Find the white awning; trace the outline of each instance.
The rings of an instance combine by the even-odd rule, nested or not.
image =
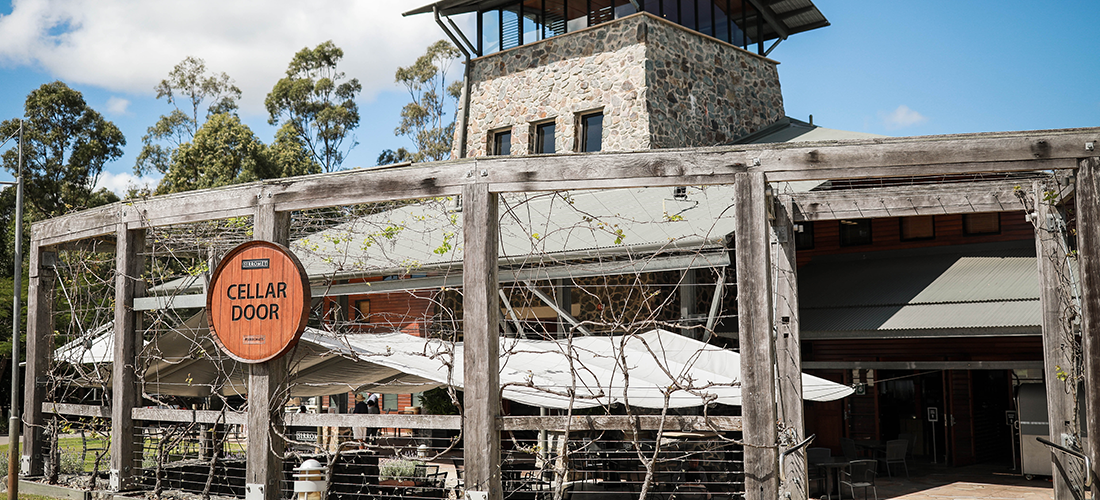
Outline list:
[[[740,406],[740,354],[662,330],[654,330],[640,335],[575,337],[570,341],[539,341],[501,338],[500,380],[504,398],[537,407],[578,409],[620,403],[635,407],[663,408],[667,395],[669,408],[695,407],[712,402]],[[448,385],[463,388],[463,344],[416,337],[401,333],[340,335],[309,328],[290,355],[290,395],[311,396],[362,390],[384,393],[410,393]],[[246,393],[247,367],[222,355],[209,336],[204,315],[200,313],[172,332],[165,333],[145,345],[143,353],[149,360],[144,376],[145,392],[181,396],[205,396],[218,387],[224,395]],[[95,337],[86,353],[77,352],[89,343],[72,343],[55,351],[55,361],[98,363],[111,360],[111,332]],[[825,402],[852,394],[852,388],[809,375],[802,374],[804,399]]]

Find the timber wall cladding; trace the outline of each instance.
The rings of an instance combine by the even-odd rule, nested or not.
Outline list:
[[[896,217],[872,219],[872,244],[841,247],[839,233],[840,221],[833,220],[829,221],[805,222],[802,224],[813,224],[814,244],[813,249],[799,249],[796,254],[799,266],[809,263],[815,256],[824,255],[858,253],[886,250],[894,250],[978,243],[1029,240],[1034,240],[1034,228],[1021,212],[1000,212],[1000,232],[996,234],[976,235],[968,235],[964,233],[962,214],[938,215],[934,218],[935,237],[931,239],[907,241],[901,240],[900,223],[901,218]]]

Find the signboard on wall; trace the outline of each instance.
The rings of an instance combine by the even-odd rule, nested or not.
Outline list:
[[[240,245],[229,252],[215,270],[207,295],[207,313],[209,325],[219,346],[231,357],[244,363],[259,363],[277,358],[295,346],[305,328],[308,317],[311,293],[307,274],[297,257],[282,245],[264,241],[252,241]]]

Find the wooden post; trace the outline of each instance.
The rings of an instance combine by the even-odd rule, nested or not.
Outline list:
[[[1069,287],[1071,271],[1068,260],[1068,252],[1063,235],[1064,221],[1057,208],[1044,201],[1045,184],[1036,181],[1033,185],[1033,195],[1035,199],[1035,241],[1040,293],[1044,372],[1050,441],[1062,445],[1068,444],[1063,439],[1063,435],[1077,436],[1077,432],[1073,425],[1075,402],[1073,396],[1076,392],[1076,380],[1072,375],[1076,370],[1073,352],[1076,342],[1072,329],[1074,305],[1071,291]],[[1055,500],[1074,499],[1074,485],[1082,485],[1079,467],[1071,466],[1077,461],[1051,449]]]
[[[801,373],[801,360],[796,252],[796,235],[793,220],[793,202],[775,204],[776,216],[772,226],[775,245],[776,293],[775,316],[777,322],[776,349],[778,380],[778,418],[787,440],[780,440],[790,446],[797,444],[805,438]],[[784,473],[787,482],[780,485],[780,490],[789,494],[789,500],[805,500],[808,496],[807,481],[806,454],[804,450],[788,456]]]
[[[1080,161],[1076,184],[1077,229],[1078,233],[1078,269],[1080,277],[1080,291],[1082,314],[1082,342],[1084,362],[1084,401],[1088,401],[1084,425],[1088,433],[1086,451],[1090,458],[1093,477],[1093,497],[1097,496],[1096,480],[1100,478],[1100,158],[1092,157]]]
[[[281,434],[283,407],[281,399],[285,395],[281,390],[287,377],[287,362],[285,356],[266,362],[249,364],[247,419],[248,443],[246,457],[245,500],[278,500],[282,499],[284,439]],[[266,198],[261,194],[261,201],[256,213],[254,223],[254,239],[274,242],[285,245],[289,243],[290,212],[276,212],[270,198]]]
[[[772,320],[769,251],[769,225],[765,177],[760,173],[744,173],[736,175],[734,204],[736,221],[735,232],[739,342],[741,358],[741,377],[745,483],[746,500],[775,500],[778,496],[778,480],[777,423],[775,384],[775,346],[772,333]]]
[[[502,500],[502,488],[500,472],[500,439],[497,422],[500,415],[499,384],[498,291],[498,195],[491,193],[486,183],[470,183],[463,188],[463,237],[464,253],[463,290],[464,374],[464,417],[463,421],[465,482],[466,490],[488,492],[488,500]]]
[[[28,312],[27,325],[26,362],[21,466],[20,471],[23,476],[39,476],[43,474],[44,462],[42,437],[45,424],[41,405],[45,401],[46,375],[52,351],[52,333],[54,329],[54,316],[53,305],[56,274],[53,265],[54,253],[41,248],[36,240],[32,239],[29,255]]]
[[[110,474],[109,487],[112,491],[128,491],[136,486],[137,468],[134,463],[139,460],[142,445],[135,440],[136,432],[131,409],[140,406],[140,389],[136,370],[138,353],[141,345],[140,313],[133,311],[133,299],[143,294],[144,288],[141,279],[144,263],[145,229],[129,230],[125,224],[119,224],[116,233],[116,263],[113,360],[112,369],[112,386]]]

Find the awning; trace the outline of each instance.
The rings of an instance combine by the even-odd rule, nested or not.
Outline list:
[[[637,335],[576,337],[569,341],[538,341],[502,338],[500,378],[504,398],[533,406],[552,408],[585,408],[618,403],[647,408],[663,408],[667,395],[669,408],[694,407],[713,402],[740,406],[740,354],[660,329]],[[463,388],[463,344],[416,337],[401,333],[340,335],[308,328],[297,347],[289,354],[291,370],[288,380],[290,396],[313,396],[360,390],[387,393],[410,393],[448,385]],[[245,394],[248,367],[223,356],[209,336],[204,315],[198,314],[176,329],[161,335],[144,346],[142,358],[148,361],[144,376],[145,392],[181,396],[207,396],[217,387],[224,394]],[[851,388],[803,373],[804,399],[819,401],[835,400],[853,393]],[[77,360],[99,363],[112,344],[109,331],[94,340],[91,345],[100,347],[96,354],[78,357],[69,345],[55,352],[55,360]]]

